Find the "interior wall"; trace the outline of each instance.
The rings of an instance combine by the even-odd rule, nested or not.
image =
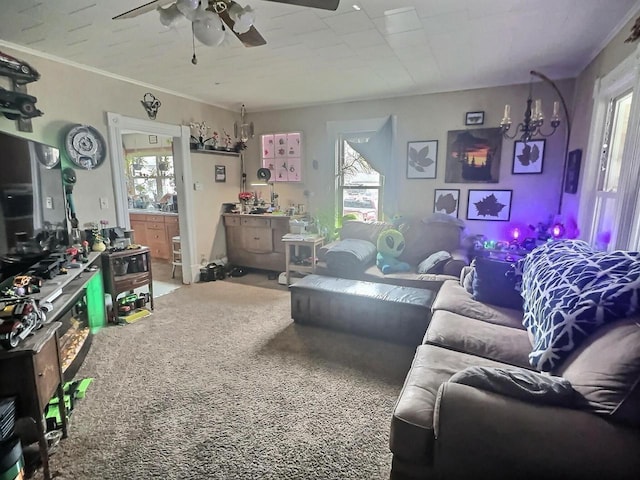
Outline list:
[[[589,154],[587,147],[589,143],[591,122],[594,106],[593,94],[596,81],[609,73],[638,48],[638,42],[632,43],[625,43],[625,39],[629,37],[635,19],[627,23],[620,31],[582,72],[576,79],[575,86],[573,124],[570,145],[570,150],[582,149],[582,164],[579,179],[579,186],[577,194],[567,194],[563,203],[563,214],[567,217],[580,218],[579,200],[583,187],[585,161]],[[585,222],[579,221],[582,225]]]
[[[426,215],[433,212],[434,189],[460,189],[460,218],[464,220],[469,234],[483,234],[492,239],[504,239],[514,227],[526,228],[531,224],[546,221],[558,213],[561,188],[565,141],[565,121],[556,133],[547,139],[542,174],[512,175],[514,141],[504,140],[502,146],[499,183],[445,183],[447,131],[473,129],[464,125],[465,113],[472,111],[485,111],[485,120],[482,128],[498,127],[506,104],[510,103],[513,128],[523,119],[529,84],[510,86],[327,105],[252,114],[248,105],[247,120],[255,123],[256,137],[248,142],[247,165],[248,182],[255,181],[256,172],[260,165],[259,135],[267,133],[297,131],[303,131],[303,181],[299,184],[275,184],[282,205],[308,203],[304,195],[305,190],[311,193],[309,210],[316,212],[330,210],[333,200],[331,185],[334,181],[334,147],[328,139],[326,126],[328,121],[347,121],[380,117],[392,114],[397,116],[397,141],[395,145],[393,162],[398,170],[398,215]],[[513,199],[510,222],[466,220],[467,198],[469,189],[513,189]],[[408,141],[438,140],[438,147],[436,179],[406,179]],[[550,117],[553,101],[559,98],[547,83],[535,82],[533,88],[533,98],[541,98],[546,119]],[[574,80],[564,80],[557,83],[571,109]]]
[[[33,133],[17,131],[17,122],[9,120],[0,115],[0,130],[55,146],[61,149],[64,166],[73,166],[67,159],[63,149],[64,135],[73,124],[91,125],[97,129],[108,143],[107,110],[136,118],[149,118],[140,101],[148,91],[162,101],[156,119],[163,123],[187,125],[204,121],[213,129],[233,132],[233,123],[239,119],[239,114],[178,96],[152,90],[148,88],[13,49],[2,46],[2,51],[30,63],[40,72],[42,79],[27,85],[28,92],[38,98],[37,107],[44,112],[43,116],[32,119]],[[110,225],[116,225],[114,191],[111,179],[110,162],[108,157],[101,166],[91,171],[75,168],[78,182],[74,188],[75,205],[80,225],[101,220],[108,220]],[[236,201],[237,191],[229,198],[221,184],[210,183],[204,179],[208,173],[204,171],[194,173],[194,181],[202,180],[203,190],[196,192],[200,205],[210,211],[219,209],[221,201]],[[195,224],[197,251],[213,252],[215,240],[211,234],[215,229],[208,221],[216,221],[213,215],[214,220],[207,219]],[[232,157],[234,161],[229,161],[226,174],[240,176],[240,165],[238,157]],[[0,75],[0,87],[9,88],[9,79]],[[100,198],[107,198],[108,208],[100,209]],[[198,68],[189,64],[187,68]]]

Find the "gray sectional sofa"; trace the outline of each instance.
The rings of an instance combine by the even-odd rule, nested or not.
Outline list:
[[[602,326],[576,349],[551,373],[540,373],[531,366],[529,355],[532,350],[530,336],[523,326],[523,310],[479,302],[465,286],[469,266],[459,280],[448,280],[443,283],[432,306],[432,317],[422,344],[418,348],[393,412],[389,444],[393,455],[391,480],[430,479],[560,478],[565,479],[640,478],[640,315],[623,318]],[[473,373],[460,379],[460,372]],[[483,372],[492,374],[483,378]]]
[[[339,239],[320,248],[316,274],[337,277],[409,287],[424,288],[437,291],[444,280],[458,278],[463,267],[469,263],[466,253],[461,246],[461,237],[464,226],[462,222],[449,216],[441,214],[435,214],[425,217],[412,217],[399,220],[396,225],[380,222],[346,221],[341,229]],[[412,267],[412,271],[383,274],[376,265],[376,244],[379,233],[390,228],[395,228],[401,231],[405,238],[406,246],[399,260],[406,262]],[[422,273],[418,271],[419,264],[433,254],[442,251],[448,252],[452,257],[440,263],[428,272]]]

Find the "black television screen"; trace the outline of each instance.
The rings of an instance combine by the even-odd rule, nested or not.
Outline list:
[[[55,147],[0,131],[0,280],[16,273],[16,262],[21,263],[36,262],[53,250],[68,245],[67,210],[64,186],[60,166],[60,151]]]

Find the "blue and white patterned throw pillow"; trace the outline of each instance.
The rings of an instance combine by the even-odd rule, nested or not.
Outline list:
[[[591,334],[604,324],[639,312],[640,278],[640,252],[617,251],[613,252],[596,252],[585,242],[578,240],[567,240],[550,243],[537,248],[520,261],[523,273],[521,292],[524,300],[524,324],[533,340],[533,349],[529,356],[530,363],[540,371],[552,371]]]

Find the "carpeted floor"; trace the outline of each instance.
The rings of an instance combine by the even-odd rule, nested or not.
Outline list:
[[[130,325],[109,327],[98,333],[78,377],[95,377],[86,397],[78,403],[71,418],[69,439],[63,440],[51,458],[51,467],[58,480],[123,479],[349,479],[368,480],[388,478],[391,460],[388,443],[391,412],[414,353],[414,349],[317,328],[294,325],[290,319],[289,292],[221,281],[185,286],[157,299],[155,314]],[[42,479],[40,470],[34,478]]]

